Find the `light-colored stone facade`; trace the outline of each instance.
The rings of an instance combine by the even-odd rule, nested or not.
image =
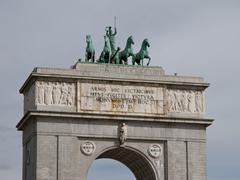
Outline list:
[[[156,67],[127,66],[103,64],[90,64],[80,63],[70,69],[35,68],[19,92],[24,94],[24,116],[17,126],[18,129],[23,131],[23,180],[87,180],[87,172],[94,160],[101,158],[111,158],[122,162],[134,173],[137,180],[206,180],[206,127],[212,123],[211,119],[204,118],[204,90],[210,85],[205,83],[203,78],[166,75],[162,68]]]

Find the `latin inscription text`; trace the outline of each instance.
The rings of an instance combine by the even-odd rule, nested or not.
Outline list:
[[[87,105],[91,102],[98,110],[109,111],[122,111],[127,112],[158,113],[162,113],[162,109],[163,97],[162,88],[137,86],[110,85],[94,84],[86,84],[81,84],[81,90],[83,97],[83,102],[86,104],[82,104],[83,108],[92,107]]]

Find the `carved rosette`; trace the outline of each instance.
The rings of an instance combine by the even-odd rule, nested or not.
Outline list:
[[[80,148],[82,153],[85,155],[89,156],[93,154],[96,148],[96,146],[94,142],[90,141],[88,141],[84,142],[83,144],[81,144]]]
[[[35,101],[36,105],[53,106],[67,106],[71,107],[75,105],[76,93],[76,88],[74,83],[58,82],[51,82],[41,81],[37,81],[36,84],[36,92]]]
[[[162,147],[160,144],[151,144],[148,148],[148,153],[150,156],[151,157],[154,159],[154,163],[155,163],[157,168],[160,168],[160,156],[161,156],[163,152]]]
[[[204,113],[204,108],[203,95],[202,91],[184,90],[167,89],[167,111],[170,112],[190,113]]]
[[[151,144],[148,149],[148,151],[149,155],[153,158],[159,158],[162,153],[162,148],[160,144]]]

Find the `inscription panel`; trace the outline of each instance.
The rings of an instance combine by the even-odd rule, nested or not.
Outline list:
[[[163,87],[147,87],[141,86],[119,85],[100,84],[90,83],[80,83],[80,108],[83,112],[84,110],[99,111],[120,112],[135,113],[140,113],[149,114],[147,113],[156,114],[163,114]]]

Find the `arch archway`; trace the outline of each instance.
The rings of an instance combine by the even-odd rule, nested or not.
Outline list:
[[[87,180],[136,180],[136,178],[130,169],[126,166],[120,162],[112,159],[106,159],[101,158],[101,159],[94,160],[87,174]]]
[[[157,180],[156,174],[154,169],[151,163],[142,153],[130,148],[125,148],[119,147],[121,148],[114,148],[108,149],[103,152],[99,155],[98,155],[96,159],[100,159],[104,158],[111,159],[118,161],[122,163],[128,167],[134,175],[136,179],[137,180]]]

